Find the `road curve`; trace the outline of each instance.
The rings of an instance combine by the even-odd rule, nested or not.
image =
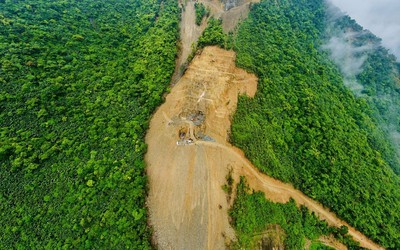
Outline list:
[[[295,200],[297,204],[306,206],[309,210],[314,212],[319,218],[326,221],[331,226],[339,227],[343,225],[349,228],[348,234],[352,236],[354,240],[360,242],[360,246],[369,249],[385,249],[367,238],[367,237],[344,221],[340,219],[332,212],[328,208],[324,207],[319,203],[310,198],[289,184],[284,183],[260,172],[252,164],[248,159],[244,157],[244,153],[238,148],[214,142],[209,142],[199,141],[195,143],[209,147],[216,147],[224,150],[224,155],[229,154],[233,155],[243,164],[239,165],[232,165],[235,169],[232,170],[237,184],[239,176],[244,176],[248,179],[248,183],[251,188],[256,191],[261,191],[266,194],[266,198],[276,202],[287,202],[291,197]],[[277,195],[271,195],[271,193],[275,193]]]

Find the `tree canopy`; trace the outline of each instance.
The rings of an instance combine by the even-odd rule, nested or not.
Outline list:
[[[144,172],[145,134],[151,114],[160,103],[174,70],[180,11],[176,1],[135,0],[81,1],[30,0],[26,1],[0,1],[0,225],[0,249],[70,248],[91,249],[150,248],[145,202],[147,181]]]
[[[319,220],[315,214],[311,212],[304,206],[297,207],[296,202],[292,199],[286,203],[274,203],[266,199],[264,193],[260,192],[254,192],[248,188],[245,178],[241,177],[240,181],[237,186],[237,195],[232,207],[229,212],[232,219],[232,224],[238,234],[238,241],[232,245],[234,249],[255,249],[257,243],[264,240],[269,237],[271,241],[287,249],[291,249],[296,250],[305,248],[306,241],[310,242],[310,249],[332,249],[321,243],[318,239],[322,236],[329,236],[331,235],[351,249],[359,249],[359,243],[354,241],[348,234],[348,229],[345,225],[339,228],[331,227],[324,221]]]
[[[254,4],[247,20],[240,26],[235,42],[235,49],[237,53],[237,64],[259,75],[259,87],[255,98],[241,97],[232,124],[232,142],[245,151],[246,156],[262,171],[287,182],[291,182],[309,196],[330,208],[342,218],[374,240],[388,248],[399,248],[400,196],[400,178],[394,173],[387,156],[392,155],[393,146],[388,142],[376,117],[374,108],[368,100],[355,95],[344,86],[342,74],[322,46],[327,24],[327,9],[323,1],[287,0],[263,1],[259,4]],[[385,82],[373,81],[378,85]],[[376,72],[372,70],[363,72]]]

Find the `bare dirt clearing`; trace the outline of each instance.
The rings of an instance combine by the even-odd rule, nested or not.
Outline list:
[[[265,192],[266,197],[275,202],[286,202],[292,196],[298,204],[303,204],[331,225],[339,226],[344,225],[349,226],[349,233],[356,240],[361,242],[361,246],[372,249],[382,249],[317,203],[289,185],[258,172],[244,156],[243,152],[227,143],[227,137],[230,127],[230,118],[236,107],[238,94],[243,93],[254,96],[257,86],[257,77],[235,66],[235,53],[215,47],[206,47],[200,55],[196,56],[184,75],[166,98],[166,102],[159,108],[152,119],[146,139],[148,150],[146,158],[150,189],[148,200],[150,215],[150,223],[154,228],[154,241],[160,249],[225,249],[225,243],[235,239],[234,231],[229,224],[227,211],[229,206],[226,195],[222,189],[228,169],[232,169],[234,178],[237,183],[239,176],[245,176],[251,188]]]
[[[234,53],[214,47],[207,47],[200,55],[195,58],[185,74],[167,97],[165,103],[161,106],[152,119],[146,139],[149,146],[146,158],[148,165],[147,172],[149,177],[150,187],[148,202],[150,210],[150,222],[155,228],[154,238],[160,249],[225,249],[225,240],[223,233],[229,239],[234,238],[234,230],[229,226],[227,210],[228,206],[226,196],[221,187],[224,183],[227,172],[227,165],[234,164],[236,156],[232,157],[224,154],[225,148],[210,146],[206,143],[230,146],[226,141],[227,131],[230,127],[230,115],[236,107],[238,93],[248,92],[251,96],[255,94],[257,83],[257,78],[234,66]],[[204,140],[211,140],[216,142],[208,142]],[[205,117],[202,121],[201,114]]]
[[[217,0],[209,1],[200,1],[184,0],[180,0],[179,3],[182,9],[180,27],[180,49],[178,57],[176,61],[176,65],[174,74],[171,81],[172,84],[176,84],[182,75],[185,66],[189,57],[197,43],[198,40],[207,25],[207,20],[203,20],[200,26],[196,25],[196,18],[195,3],[198,2],[198,3],[205,2],[206,6],[210,8],[211,14],[210,16],[219,16],[223,11],[223,4]]]
[[[200,36],[204,30],[207,24],[206,22],[203,22],[201,26],[197,26],[195,22],[196,18],[195,8],[194,6],[194,2],[188,1],[184,7],[182,13],[180,27],[180,51],[176,63],[175,72],[172,78],[172,83],[175,84],[179,79],[181,77],[182,69],[187,61],[188,58],[192,51],[192,47],[196,44]]]

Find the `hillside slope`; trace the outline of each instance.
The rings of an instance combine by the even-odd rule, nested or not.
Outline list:
[[[356,21],[345,15],[330,5],[327,12],[327,22],[324,34],[325,38],[323,48],[327,50],[343,76],[344,85],[350,89],[357,97],[366,101],[372,109],[372,116],[380,129],[379,133],[370,136],[376,138],[373,146],[378,150],[396,173],[400,175],[400,72],[398,67],[400,63],[396,62],[395,56],[390,54],[386,48],[382,47],[381,40],[369,31],[362,28]]]
[[[214,47],[205,47],[203,51],[196,56],[185,73],[152,118],[146,140],[149,146],[146,158],[150,189],[148,201],[150,216],[150,223],[154,229],[154,242],[159,249],[222,249],[236,239],[235,234],[229,222],[228,213],[231,203],[222,187],[226,181],[226,177],[230,171],[235,183],[239,182],[241,176],[245,176],[251,188],[264,192],[266,197],[275,202],[288,202],[291,197],[299,204],[304,205],[331,226],[339,227],[345,225],[349,227],[349,234],[364,247],[372,249],[382,249],[380,247],[343,221],[337,218],[333,213],[291,186],[258,172],[244,156],[242,152],[227,142],[230,123],[230,117],[236,106],[238,93],[254,96],[258,78],[234,66],[234,52]]]
[[[262,171],[287,182],[291,182],[308,195],[330,208],[349,223],[386,247],[399,248],[400,196],[400,180],[390,167],[388,161],[381,155],[388,155],[377,144],[387,144],[385,139],[375,137],[379,130],[371,108],[366,101],[353,95],[343,84],[343,79],[338,69],[331,61],[329,57],[321,48],[326,22],[326,7],[322,1],[295,1],[265,1],[253,7],[248,18],[239,29],[235,47],[238,54],[237,64],[259,75],[259,90],[254,99],[243,97],[239,102],[232,126],[232,139],[235,144],[244,150],[247,157]]]
[[[144,138],[150,115],[161,101],[174,69],[178,31],[179,9],[176,1],[120,0],[80,1],[31,0],[27,1],[0,1],[0,225],[0,249],[59,249],[64,248],[95,249],[150,248],[145,202],[147,178],[144,174],[144,153],[146,149]]]

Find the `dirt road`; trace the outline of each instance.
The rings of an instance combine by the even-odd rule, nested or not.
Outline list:
[[[314,211],[317,216],[322,220],[327,221],[329,225],[339,227],[343,225],[347,226],[349,229],[349,234],[365,248],[372,249],[384,249],[371,241],[365,236],[347,223],[337,218],[335,214],[329,211],[329,209],[325,208],[319,203],[313,200],[289,184],[283,183],[266,175],[259,172],[243,155],[243,153],[240,149],[216,143],[204,142],[197,142],[197,144],[206,145],[210,147],[220,148],[225,151],[220,153],[224,155],[236,156],[238,164],[230,165],[233,170],[233,176],[236,184],[239,180],[240,176],[245,176],[250,186],[253,190],[264,192],[267,199],[277,202],[282,203],[288,202],[291,197],[296,201],[297,205],[305,205],[309,210]]]
[[[150,189],[149,191],[148,204],[150,215],[149,221],[154,228],[154,241],[160,249],[224,249],[226,243],[235,239],[234,231],[229,224],[227,211],[229,207],[226,195],[222,189],[228,169],[232,169],[235,180],[242,176],[246,177],[251,188],[263,191],[268,199],[277,202],[286,202],[292,196],[298,204],[303,204],[331,225],[347,225],[326,209],[291,186],[259,173],[244,156],[243,152],[227,143],[230,126],[230,117],[236,108],[238,93],[254,96],[257,86],[257,78],[241,69],[235,67],[235,53],[215,47],[207,47],[193,61],[184,75],[166,98],[166,102],[160,107],[152,118],[146,140],[148,147],[146,158]],[[349,233],[365,247],[372,249],[382,249],[353,228],[349,226]]]

